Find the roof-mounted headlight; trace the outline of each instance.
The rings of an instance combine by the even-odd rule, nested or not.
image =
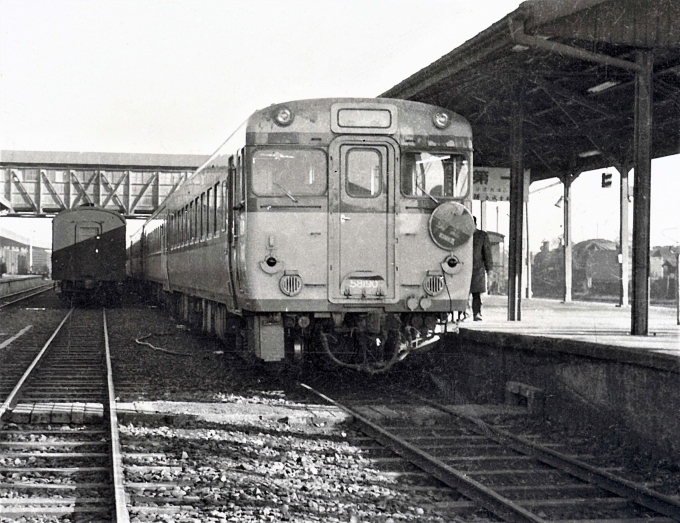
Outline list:
[[[274,108],[273,113],[273,118],[277,125],[282,126],[287,126],[291,124],[294,119],[294,115],[291,109],[285,106],[279,106]]]
[[[451,121],[449,114],[443,111],[437,111],[433,116],[433,122],[436,127],[440,129],[445,129],[450,125]]]

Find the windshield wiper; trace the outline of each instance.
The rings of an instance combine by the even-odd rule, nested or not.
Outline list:
[[[439,201],[436,199],[422,187],[416,182],[415,184],[418,189],[419,189],[426,195],[431,199],[437,204],[439,204]]]
[[[282,185],[275,181],[273,181],[273,184],[280,188],[293,202],[297,203],[298,201],[289,191],[285,189]]]

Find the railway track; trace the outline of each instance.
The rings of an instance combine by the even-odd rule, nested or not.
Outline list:
[[[1,428],[0,433],[0,518],[40,521],[69,516],[71,521],[115,521],[122,523],[129,521],[126,511],[122,479],[122,460],[119,445],[105,311],[71,309],[19,379],[0,407]]]
[[[380,406],[365,402],[339,402],[303,384],[311,392],[351,414],[357,422],[359,430],[379,443],[371,452],[376,462],[399,472],[395,475],[406,479],[405,490],[438,491],[431,507],[445,513],[465,516],[481,507],[505,521],[543,523],[669,523],[680,520],[680,500],[663,495],[614,475],[610,471],[585,463],[594,456],[569,456],[485,423],[477,417],[417,396],[402,393],[392,397],[407,398],[394,405]],[[413,422],[412,412],[427,413],[427,421]],[[429,483],[421,477],[415,482],[409,479],[423,474],[430,477]],[[422,473],[409,472],[408,466],[416,466]]]
[[[38,295],[48,291],[53,288],[53,284],[49,283],[38,287],[21,291],[0,297],[0,309]]]

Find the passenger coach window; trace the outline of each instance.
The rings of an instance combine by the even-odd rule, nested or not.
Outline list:
[[[347,154],[346,177],[346,190],[347,194],[353,197],[360,197],[371,198],[379,196],[382,192],[381,159],[379,154],[376,150],[368,149],[358,149],[354,148]]]
[[[456,154],[442,154],[422,152],[416,153],[411,152],[402,155],[401,190],[403,195],[417,197],[443,197],[458,198],[465,197],[469,190],[469,164],[467,159],[464,155]]]
[[[296,196],[319,196],[325,194],[327,186],[327,162],[325,153],[319,150],[284,149],[280,150],[266,149],[257,149],[252,156],[252,187],[253,193],[259,196],[286,196],[292,199]]]

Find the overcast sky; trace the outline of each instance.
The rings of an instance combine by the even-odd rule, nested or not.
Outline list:
[[[230,0],[125,1],[85,0],[0,0],[0,150],[25,150],[211,154],[248,115],[258,108],[293,99],[345,96],[375,97],[471,38],[517,8],[520,2],[509,0]],[[600,237],[616,240],[618,233],[618,178],[615,174],[613,189],[600,189],[600,172],[582,175],[573,185],[575,198],[574,241]],[[652,195],[652,244],[680,243],[680,160],[677,156],[653,162]],[[560,186],[531,194],[531,250],[537,250],[541,241],[561,235],[561,210],[554,205],[562,191]],[[49,245],[49,223],[2,218],[0,227],[38,231],[38,243]],[[507,233],[508,206],[490,209],[488,229],[495,230],[497,214],[501,233]]]

